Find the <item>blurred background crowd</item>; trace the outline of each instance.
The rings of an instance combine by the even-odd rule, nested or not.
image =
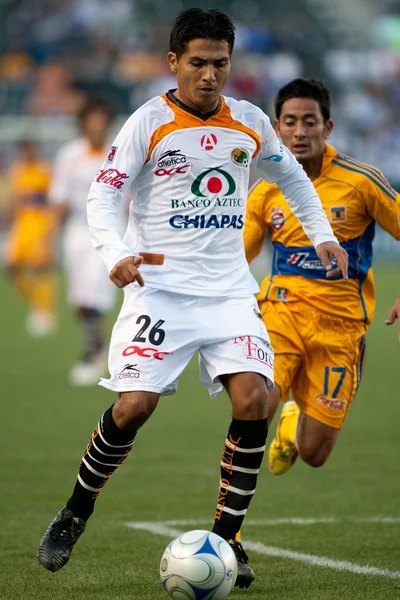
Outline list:
[[[238,30],[232,76],[226,94],[250,100],[272,114],[272,99],[278,88],[292,78],[300,76],[321,78],[331,86],[334,99],[335,139],[341,150],[381,167],[393,184],[400,182],[398,168],[400,145],[400,2],[395,0],[287,0],[272,3],[259,0],[221,0],[217,6],[235,17]],[[68,126],[68,118],[76,114],[86,96],[95,92],[111,99],[119,115],[127,115],[149,98],[174,85],[165,58],[171,21],[180,10],[194,4],[186,0],[41,0],[0,0],[0,111],[3,148],[8,138],[23,136],[32,121],[21,120],[21,116],[66,117],[57,121],[58,136],[72,136],[73,132]],[[52,134],[40,134],[49,145],[56,134],[54,128],[47,125]],[[7,161],[9,152],[3,150],[2,162]],[[209,6],[200,0],[199,5]]]

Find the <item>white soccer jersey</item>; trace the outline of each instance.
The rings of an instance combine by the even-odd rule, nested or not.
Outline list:
[[[107,147],[93,150],[88,141],[84,138],[76,138],[62,146],[56,156],[52,181],[49,192],[49,199],[52,204],[61,204],[66,203],[69,208],[71,216],[81,219],[86,223],[87,221],[86,210],[86,204],[88,193],[92,179],[99,169],[108,151]]]
[[[143,252],[163,254],[163,264],[142,264],[141,271],[147,286],[182,293],[204,296],[242,296],[258,290],[258,286],[249,271],[245,257],[242,231],[246,210],[250,162],[255,159],[262,178],[278,184],[314,245],[336,240],[313,186],[300,165],[278,139],[267,116],[252,104],[221,96],[218,109],[206,116],[184,106],[169,92],[148,102],[130,117],[118,135],[102,168],[92,183],[88,200],[88,219],[92,240],[110,270],[123,258]],[[128,186],[132,199],[127,230],[123,240],[119,236],[117,214],[123,191]]]
[[[65,144],[59,151],[56,157],[52,181],[49,192],[49,201],[54,204],[65,204],[69,207],[68,218],[63,231],[63,256],[67,277],[67,293],[69,302],[72,306],[93,308],[103,312],[110,310],[115,303],[116,293],[116,288],[109,279],[106,267],[100,257],[95,251],[90,241],[86,212],[86,204],[87,196],[92,180],[108,151],[105,147],[94,151],[87,140],[83,138],[79,138]],[[118,223],[120,229],[120,219]]]

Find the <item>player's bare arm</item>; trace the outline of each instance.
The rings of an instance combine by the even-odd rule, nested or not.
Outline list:
[[[390,309],[388,315],[387,319],[385,320],[385,324],[388,325],[393,325],[395,322],[397,318],[398,322],[398,340],[400,343],[400,294],[399,292],[398,298]]]
[[[119,288],[123,288],[136,281],[142,288],[144,285],[144,279],[140,273],[139,268],[143,261],[143,257],[139,256],[131,256],[123,259],[114,266],[109,275],[112,282]]]
[[[316,252],[326,269],[328,278],[332,278],[342,274],[343,279],[348,279],[348,255],[345,249],[335,242],[326,242],[319,244],[316,248]],[[333,258],[337,262],[337,267],[333,268],[331,260]]]

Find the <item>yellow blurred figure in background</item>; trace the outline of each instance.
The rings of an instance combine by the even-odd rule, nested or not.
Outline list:
[[[43,336],[52,332],[56,324],[55,307],[56,283],[53,268],[54,249],[53,242],[57,219],[57,210],[47,205],[47,196],[51,175],[50,166],[41,155],[37,143],[33,141],[23,141],[19,143],[17,159],[11,166],[9,171],[11,226],[5,242],[4,264],[6,271],[18,292],[26,299],[30,310],[26,324],[28,332],[35,336]]]

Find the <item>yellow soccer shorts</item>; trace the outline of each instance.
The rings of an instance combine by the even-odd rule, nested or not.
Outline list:
[[[275,354],[275,380],[282,392],[282,398],[285,403],[291,394],[302,412],[333,428],[341,428],[361,380],[365,358],[365,324],[361,322],[329,316],[301,302],[278,302],[264,301],[260,307]]]
[[[54,230],[56,217],[54,212],[50,209],[23,209],[18,213],[5,242],[5,250],[4,261],[6,266],[11,267],[20,267],[41,268],[49,266],[53,259],[53,246],[51,233]]]

